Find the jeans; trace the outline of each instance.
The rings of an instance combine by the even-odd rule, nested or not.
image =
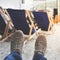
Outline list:
[[[22,57],[20,53],[15,51],[13,52],[3,59],[6,60],[22,60]],[[47,60],[43,55],[36,53],[35,53],[32,60]]]
[[[33,60],[47,60],[44,56],[44,55],[36,53],[35,53],[33,57]]]

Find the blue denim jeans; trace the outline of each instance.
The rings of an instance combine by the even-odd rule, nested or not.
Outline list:
[[[37,53],[35,53],[33,57],[33,60],[48,60],[44,57],[45,56]]]
[[[22,60],[22,57],[20,53],[15,51],[13,52],[3,59],[6,60]],[[35,53],[32,60],[47,60],[43,55],[36,53]]]
[[[22,60],[22,57],[20,53],[15,51],[13,51],[13,52],[9,54],[9,55],[4,58],[4,60]]]

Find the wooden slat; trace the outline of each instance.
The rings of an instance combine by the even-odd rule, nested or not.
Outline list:
[[[26,40],[26,44],[29,40],[30,42],[30,40],[33,35],[31,35],[32,31],[33,28],[35,31],[36,36],[38,33],[37,34],[36,30],[37,32],[36,27],[34,24],[34,19],[33,15],[31,11],[26,10],[26,16],[29,18],[28,21],[29,22],[31,23],[28,23],[30,28],[29,35],[27,39]]]
[[[9,28],[10,23],[12,23],[12,20],[9,14],[6,9],[3,9],[2,12],[3,15],[7,14],[6,15],[8,16],[9,20],[7,20],[7,22],[4,33],[2,37],[2,38],[6,38],[4,37],[8,36],[9,32],[8,34]]]
[[[32,14],[31,11],[26,10],[27,18],[28,16],[29,20],[27,20],[31,22],[31,24],[29,24],[30,27],[29,38],[31,35],[33,27],[36,33],[36,28],[34,24],[33,18],[31,14]]]

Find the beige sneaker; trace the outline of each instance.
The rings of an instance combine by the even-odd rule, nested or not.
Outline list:
[[[24,41],[23,32],[19,30],[18,32],[17,30],[14,34],[13,36],[12,34],[12,38],[13,40],[11,42],[11,51],[17,50],[17,48],[20,52],[21,54],[22,52],[22,50]]]
[[[35,44],[35,52],[39,52],[37,53],[44,55],[45,51],[46,51],[47,45],[46,37],[42,35],[41,35],[37,37]]]
[[[11,41],[11,52],[15,50],[20,51],[18,52],[22,53],[22,51],[24,40],[23,32],[20,30],[18,30],[16,31],[9,36],[7,38],[5,41]]]

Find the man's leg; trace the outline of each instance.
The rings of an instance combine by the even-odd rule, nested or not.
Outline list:
[[[46,52],[47,45],[45,36],[41,35],[37,37],[39,38],[36,39],[35,46],[35,50],[33,58],[33,60],[47,60],[44,56],[45,50]]]
[[[18,51],[14,51],[12,52],[7,56],[3,59],[5,60],[22,60],[22,56],[21,55]]]

